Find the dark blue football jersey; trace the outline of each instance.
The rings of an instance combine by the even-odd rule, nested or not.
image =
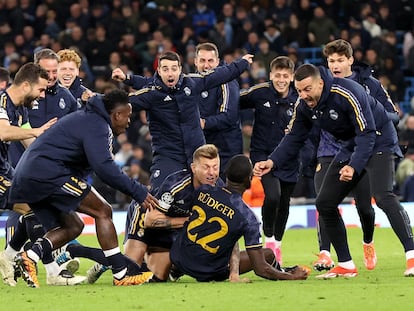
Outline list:
[[[159,200],[159,205],[158,209],[162,212],[171,217],[186,217],[190,215],[193,203],[194,195],[195,194],[192,179],[192,175],[186,168],[169,175],[153,195]],[[128,208],[125,230],[126,230],[126,238],[140,240],[147,244],[151,244],[146,236],[150,234],[155,235],[154,232],[159,232],[159,229],[144,229],[145,209],[140,206],[136,201],[132,201]],[[161,235],[165,235],[165,232],[176,232],[175,228],[170,230],[162,230]],[[224,182],[219,178],[216,184],[219,186],[223,186]]]
[[[184,169],[169,175],[162,184],[154,195],[159,201],[159,209],[167,215],[173,217],[184,217],[189,216],[192,208],[194,195],[194,189],[192,181],[192,174],[186,169]],[[218,187],[224,185],[223,181],[220,178],[217,182]]]
[[[27,109],[23,106],[15,106],[6,92],[0,92],[0,119],[4,119],[9,121],[10,125],[19,127],[23,125],[28,123],[28,113]],[[10,165],[8,155],[8,150],[11,142],[0,141],[0,170],[4,172],[10,170]]]
[[[246,249],[256,249],[262,247],[260,228],[260,224],[255,215],[243,201],[241,195],[230,191],[224,187],[212,187],[208,185],[203,185],[195,191],[195,197],[192,208],[192,212],[188,221],[178,235],[176,240],[173,244],[170,254],[171,259],[174,265],[184,273],[189,275],[200,281],[205,281],[213,279],[215,275],[223,275],[228,269],[229,261],[234,245],[242,236],[244,237]]]

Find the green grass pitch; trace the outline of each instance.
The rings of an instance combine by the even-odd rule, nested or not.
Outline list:
[[[348,228],[348,238],[353,258],[359,270],[359,274],[356,278],[323,280],[314,279],[317,273],[313,272],[306,281],[270,281],[259,278],[252,273],[246,274],[253,282],[249,284],[232,284],[227,282],[215,283],[198,283],[188,277],[184,277],[175,283],[149,284],[132,287],[113,287],[111,273],[107,272],[93,285],[88,284],[70,287],[55,287],[46,285],[44,268],[39,264],[39,276],[41,287],[37,289],[28,288],[21,278],[15,288],[0,284],[0,310],[72,311],[93,310],[155,310],[160,311],[211,310],[336,310],[408,310],[414,308],[414,278],[407,278],[402,275],[405,269],[405,257],[402,247],[390,228],[377,228],[375,232],[375,242],[378,259],[378,264],[375,270],[369,271],[364,268],[362,255],[361,230],[357,228]],[[284,265],[303,264],[310,266],[317,252],[316,233],[314,229],[291,229],[286,232],[282,246]],[[81,236],[80,241],[89,246],[97,245],[96,236]],[[85,274],[87,269],[93,264],[90,260],[82,259],[79,274]],[[4,246],[4,239],[0,239],[0,243]]]

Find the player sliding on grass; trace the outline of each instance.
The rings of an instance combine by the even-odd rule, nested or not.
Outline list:
[[[230,160],[226,172],[227,182],[225,187],[213,187],[209,185],[202,185],[196,191],[191,214],[188,221],[180,232],[171,249],[170,258],[176,269],[195,278],[199,281],[222,281],[227,279],[234,273],[243,273],[253,270],[260,277],[273,280],[303,280],[307,278],[310,269],[296,266],[287,272],[279,270],[266,262],[261,240],[260,225],[254,214],[242,200],[241,194],[250,186],[252,174],[252,165],[249,159],[243,155],[237,155]],[[243,235],[247,251],[240,253],[239,271],[234,271],[237,266],[230,267],[229,263],[235,245]],[[274,257],[273,252],[269,250]]]

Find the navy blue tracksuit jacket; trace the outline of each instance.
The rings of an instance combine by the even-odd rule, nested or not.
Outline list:
[[[336,161],[349,161],[349,165],[353,167],[358,174],[362,171],[372,154],[378,152],[389,152],[401,155],[395,128],[387,112],[382,104],[367,94],[364,88],[356,82],[349,79],[339,78],[334,78],[327,69],[320,67],[321,76],[324,81],[323,91],[318,104],[314,109],[310,109],[304,101],[299,101],[295,108],[291,124],[291,131],[282,141],[269,157],[277,167],[282,166],[293,157],[297,156],[299,150],[308,136],[314,121],[322,129],[327,131],[336,138],[345,142],[336,156]]]
[[[291,87],[287,97],[282,98],[273,85],[272,81],[268,81],[251,87],[247,90],[243,90],[240,94],[240,105],[241,109],[251,108],[255,108],[253,131],[251,140],[250,157],[253,163],[266,160],[271,153],[280,142],[285,135],[285,131],[292,117],[295,103],[298,97],[297,92]],[[297,182],[299,169],[299,163],[296,159],[286,163],[283,167],[279,167],[273,172],[277,177],[286,182]]]
[[[134,181],[122,172],[113,160],[112,147],[113,134],[110,126],[111,122],[108,114],[105,109],[100,95],[95,95],[87,104],[85,109],[79,110],[62,118],[53,126],[35,140],[24,153],[15,170],[15,176],[11,191],[10,198],[13,203],[20,202],[34,203],[42,200],[51,194],[67,180],[68,176],[75,176],[84,179],[93,170],[104,183],[130,196],[140,203],[144,201],[148,192],[146,187]]]
[[[177,85],[173,88],[167,87],[162,81],[160,77],[156,73],[153,81],[147,87],[130,94],[130,101],[134,108],[140,110],[148,111],[149,127],[152,138],[153,158],[154,163],[159,159],[170,159],[176,162],[189,166],[192,161],[192,156],[195,149],[204,144],[205,140],[203,132],[200,125],[200,115],[198,102],[200,94],[205,91],[237,78],[241,73],[247,69],[249,64],[246,60],[242,59],[229,65],[218,67],[207,74],[198,74],[182,75]]]

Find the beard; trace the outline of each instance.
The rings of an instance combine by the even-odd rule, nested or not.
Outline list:
[[[33,101],[37,99],[38,98],[36,98],[32,96],[26,96],[23,101],[23,106],[29,109],[31,109],[33,106]]]

